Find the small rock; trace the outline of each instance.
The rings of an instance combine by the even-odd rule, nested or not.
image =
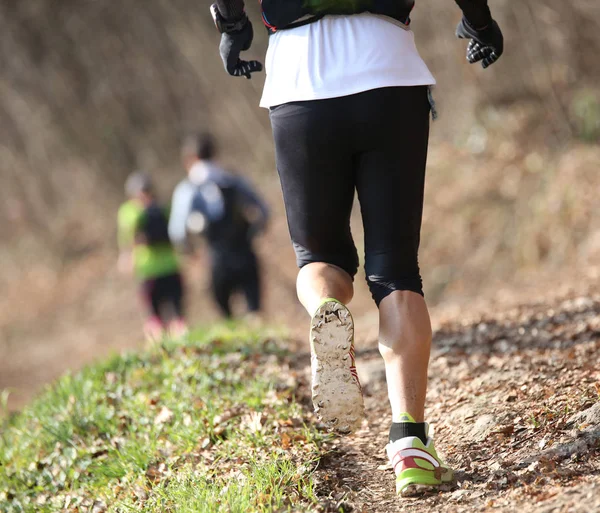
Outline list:
[[[497,428],[498,424],[498,420],[495,416],[490,414],[486,414],[479,417],[471,431],[471,436],[474,440],[479,441],[485,440],[488,435]]]
[[[464,497],[469,495],[471,491],[463,489],[459,489],[461,490],[457,490],[451,494],[451,498],[457,501],[459,501]]]
[[[498,461],[495,461],[489,465],[489,469],[493,471],[498,471],[502,468],[502,464]]]
[[[584,424],[594,426],[600,425],[600,402],[598,402],[591,407],[581,412],[576,413],[569,418],[567,422],[569,424],[578,424],[576,425]]]

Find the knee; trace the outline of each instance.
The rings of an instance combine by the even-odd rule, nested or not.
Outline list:
[[[327,289],[318,291],[332,294],[340,301],[344,303],[350,302],[354,294],[353,277],[340,267],[324,262],[313,262],[302,267],[298,273],[297,282],[297,289],[299,292],[307,286],[311,288],[318,287],[324,287]]]

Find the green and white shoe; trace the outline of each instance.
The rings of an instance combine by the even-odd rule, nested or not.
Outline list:
[[[339,434],[349,434],[355,431],[361,426],[364,415],[364,405],[361,386],[358,377],[355,364],[354,339],[354,326],[351,314],[345,305],[334,299],[325,299],[312,318],[310,333],[312,380],[312,397],[315,411],[326,426]]]
[[[406,437],[389,444],[385,448],[396,475],[396,493],[403,497],[408,497],[422,494],[433,491],[450,489],[454,481],[454,472],[441,459],[436,452],[432,438],[427,437],[427,444],[423,444],[419,437]],[[409,415],[405,414],[408,422],[415,422]],[[428,433],[428,425],[425,429]]]

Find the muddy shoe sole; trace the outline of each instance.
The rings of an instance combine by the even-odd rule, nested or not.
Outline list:
[[[361,387],[356,372],[354,361],[354,328],[352,316],[346,306],[334,300],[328,300],[322,304],[312,318],[310,331],[312,379],[312,398],[315,411],[324,424],[338,434],[349,434],[355,431],[361,426],[364,415],[364,405]]]

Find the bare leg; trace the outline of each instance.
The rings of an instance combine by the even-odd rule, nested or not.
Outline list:
[[[347,305],[351,300],[353,296],[353,284],[350,275],[337,266],[319,262],[306,265],[300,270],[297,280],[297,293],[300,301],[311,317],[322,303],[323,299],[330,298],[334,298]]]
[[[416,422],[424,422],[424,409],[427,386],[427,377],[432,335],[431,325],[426,303],[421,295],[408,291],[396,291],[385,298],[380,305],[380,320],[379,349],[385,362],[389,401],[391,405],[393,422],[398,422],[401,413],[409,413]]]

